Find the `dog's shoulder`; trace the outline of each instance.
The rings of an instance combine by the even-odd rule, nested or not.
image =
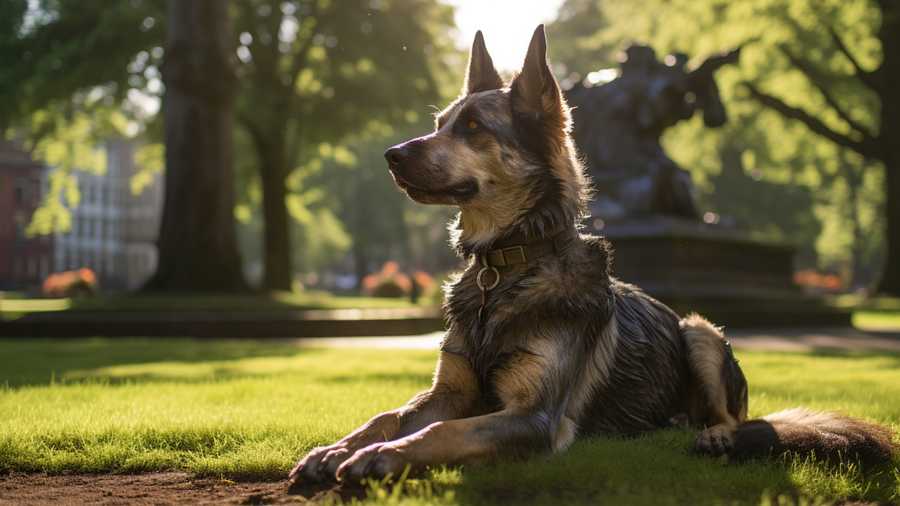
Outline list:
[[[578,237],[584,245],[586,254],[597,271],[602,271],[603,276],[610,276],[613,257],[613,249],[610,243],[605,237],[588,234],[582,234]]]

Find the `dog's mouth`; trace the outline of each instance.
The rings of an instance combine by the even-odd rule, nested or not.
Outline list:
[[[405,179],[395,171],[391,170],[391,174],[396,184],[412,198],[418,201],[436,201],[445,199],[449,197],[458,203],[467,201],[477,194],[479,188],[476,180],[471,179],[445,187],[434,189],[425,188],[416,185]]]

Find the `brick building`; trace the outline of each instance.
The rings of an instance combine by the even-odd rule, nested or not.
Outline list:
[[[155,269],[157,259],[155,241],[158,231],[162,202],[162,177],[157,177],[136,196],[131,189],[131,180],[137,169],[134,160],[135,143],[125,140],[110,140],[105,143],[107,165],[105,174],[100,175],[84,172],[77,172],[81,200],[79,206],[72,210],[72,227],[68,232],[56,234],[54,238],[54,271],[61,271],[84,267],[90,267],[97,274],[102,290],[132,290],[138,288]]]
[[[32,159],[17,143],[0,139],[0,290],[36,291],[53,267],[53,241],[50,236],[28,237],[25,232],[34,211],[41,203],[46,187],[46,167]]]
[[[28,237],[25,232],[35,210],[42,202],[48,187],[48,176],[51,169],[33,159],[17,143],[0,140],[0,289],[38,293],[44,280],[51,273],[87,267],[96,273],[102,291],[132,290],[139,287],[155,269],[157,258],[155,241],[158,232],[163,193],[162,177],[158,176],[137,195],[131,191],[131,180],[137,170],[134,159],[135,144],[126,140],[108,140],[102,147],[106,153],[107,169],[104,174],[74,171],[81,196],[79,205],[71,210],[71,229],[48,236]]]

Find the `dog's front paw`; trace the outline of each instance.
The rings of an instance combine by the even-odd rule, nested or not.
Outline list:
[[[407,467],[411,467],[411,463],[405,456],[401,445],[390,443],[376,443],[360,450],[355,453],[338,467],[336,474],[337,479],[344,483],[356,484],[367,478],[381,479],[390,477],[397,478],[405,471]]]
[[[734,428],[724,424],[720,424],[708,428],[702,431],[698,436],[695,442],[695,449],[697,452],[714,456],[719,456],[727,454],[732,450],[734,442]]]
[[[299,461],[289,474],[289,479],[292,483],[302,481],[308,483],[316,483],[335,480],[335,474],[340,464],[352,455],[351,451],[342,445],[337,444],[328,446],[313,448],[304,458]]]

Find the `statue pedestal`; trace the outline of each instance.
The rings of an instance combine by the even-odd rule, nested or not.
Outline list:
[[[614,247],[614,274],[621,280],[638,285],[648,293],[667,304],[680,314],[696,311],[720,325],[730,326],[835,325],[850,325],[850,313],[827,305],[819,298],[804,294],[792,281],[794,248],[788,244],[755,240],[746,234],[690,221],[664,217],[652,217],[646,219],[611,223],[597,233],[604,234]]]

